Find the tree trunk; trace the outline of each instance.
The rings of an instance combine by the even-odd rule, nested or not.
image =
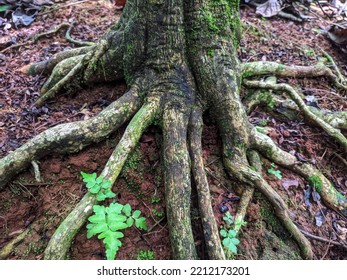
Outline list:
[[[283,200],[267,183],[261,176],[260,156],[255,150],[279,164],[287,166],[307,178],[316,176],[321,182],[320,194],[328,206],[347,215],[347,200],[335,190],[318,170],[307,164],[296,167],[293,157],[280,149],[265,135],[260,135],[250,123],[240,97],[242,74],[247,77],[272,71],[262,64],[247,65],[243,69],[236,52],[241,34],[238,0],[128,0],[118,23],[114,24],[95,46],[65,52],[55,56],[47,62],[32,65],[25,70],[33,74],[42,72],[46,64],[54,71],[44,86],[38,105],[53,97],[64,87],[94,82],[125,79],[130,91],[99,115],[87,121],[59,126],[37,137],[0,161],[0,187],[4,186],[14,174],[22,170],[34,159],[39,158],[51,151],[62,152],[77,151],[92,142],[99,141],[128,120],[132,120],[114,154],[123,160],[116,160],[112,156],[103,173],[105,178],[115,182],[126,157],[144,130],[155,120],[160,124],[163,131],[163,155],[165,172],[166,209],[174,259],[197,259],[190,217],[191,174],[198,191],[200,212],[202,219],[206,245],[210,259],[224,259],[225,255],[220,240],[210,201],[209,188],[204,169],[201,145],[202,114],[208,110],[214,117],[223,143],[222,155],[224,166],[231,178],[239,183],[244,190],[241,204],[237,215],[238,223],[234,229],[238,232],[255,187],[271,202],[278,217],[299,246],[304,258],[312,258],[313,254],[309,242],[291,220],[287,206]],[[96,200],[86,197],[63,224],[64,230],[58,228],[57,233],[65,232],[63,241],[60,233],[53,237],[46,255],[50,258],[62,258],[77,229],[69,230],[69,224],[76,224],[75,218],[80,217],[77,224],[82,225]],[[320,76],[322,72],[305,69],[297,70],[296,75]],[[272,72],[290,75],[292,70],[278,64]],[[337,76],[324,70],[332,80]],[[338,138],[343,148],[345,138]],[[148,112],[145,123],[140,119]],[[84,211],[85,215],[78,215],[79,211]],[[332,137],[337,134],[332,130]],[[63,143],[64,149],[59,148]]]

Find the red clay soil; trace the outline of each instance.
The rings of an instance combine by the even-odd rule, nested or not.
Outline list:
[[[105,141],[91,146],[78,154],[60,156],[52,155],[39,161],[42,183],[36,183],[32,169],[21,174],[12,181],[6,189],[0,192],[0,249],[30,226],[32,230],[23,241],[15,246],[8,259],[42,259],[44,249],[58,225],[74,207],[87,191],[79,172],[100,173],[122,134],[123,128]],[[59,32],[53,36],[19,48],[12,48],[0,54],[0,157],[4,156],[37,134],[54,125],[89,118],[97,113],[126,91],[125,83],[98,85],[82,89],[75,95],[61,95],[41,108],[30,108],[46,78],[39,76],[30,78],[18,70],[29,63],[43,60],[62,50],[75,47],[64,39],[64,32]],[[155,259],[171,259],[171,254],[167,222],[165,216],[165,204],[162,167],[160,155],[161,133],[158,127],[152,125],[142,137],[138,146],[128,160],[113,190],[117,194],[115,201],[124,204],[129,203],[133,209],[139,209],[147,219],[149,232],[142,232],[134,228],[125,230],[121,248],[117,254],[116,259],[136,259],[141,250],[154,252]],[[257,17],[252,8],[245,7],[241,10],[244,25],[244,36],[239,51],[241,61],[267,60],[278,61],[288,64],[309,65],[315,63],[319,52],[318,45],[332,55],[345,75],[346,59],[325,37],[316,35],[312,29],[324,24],[318,20],[300,24],[278,18],[264,20]],[[248,116],[253,124],[265,123],[270,129],[270,135],[277,144],[287,151],[294,150],[301,153],[303,157],[320,168],[342,194],[347,195],[347,167],[340,156],[347,158],[330,139],[317,128],[312,128],[300,121],[279,120],[258,108]],[[267,173],[271,163],[263,159],[263,175],[289,205],[293,219],[300,228],[314,235],[333,241],[346,240],[347,222],[337,213],[314,201],[308,206],[303,194],[309,189],[308,182],[289,171],[278,167],[283,177],[279,179]],[[53,26],[73,20],[77,23],[71,35],[79,40],[95,41],[120,14],[117,8],[91,2],[70,6],[38,17],[32,26],[0,31],[0,36],[15,37],[18,43],[29,42],[29,36],[46,31]],[[235,185],[225,173],[221,163],[221,143],[211,117],[206,114],[203,135],[203,154],[211,190],[213,207],[218,224],[222,223],[222,210],[226,207],[234,216],[238,201]],[[248,259],[265,258],[264,249],[269,230],[286,235],[283,229],[271,217],[272,210],[267,208],[262,196],[257,192],[250,205],[246,220],[247,224],[241,232],[238,259]],[[299,85],[305,95],[315,95],[320,107],[334,110],[347,110],[346,98],[340,95],[323,79],[303,80],[287,79],[286,82]],[[76,237],[68,256],[71,259],[105,259],[104,245],[96,238],[87,239],[85,226]],[[347,259],[347,251],[336,245],[310,239],[316,259]],[[203,242],[196,197],[193,190],[192,201],[192,216],[196,241],[201,259],[207,258]],[[324,213],[325,221],[317,227],[315,217],[318,212]],[[277,245],[273,245],[272,251],[276,253]]]

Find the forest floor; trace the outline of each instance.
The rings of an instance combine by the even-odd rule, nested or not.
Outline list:
[[[76,23],[71,35],[76,39],[84,41],[96,41],[112,23],[120,17],[121,12],[114,7],[92,2],[66,7],[40,16],[29,26],[0,31],[0,157],[4,156],[47,128],[63,123],[90,118],[124,93],[126,89],[125,83],[102,84],[84,88],[73,95],[63,94],[39,108],[31,107],[39,95],[39,91],[46,78],[41,76],[31,77],[23,74],[19,69],[30,63],[45,60],[60,51],[76,47],[65,39],[63,30],[33,43],[30,37],[65,22]],[[27,170],[14,179],[5,190],[0,191],[0,250],[26,229],[31,228],[24,240],[16,245],[7,259],[42,259],[44,249],[56,228],[86,192],[80,172],[100,173],[122,134],[123,128],[105,141],[91,146],[78,154],[66,155],[51,155],[39,161],[42,183],[36,181],[32,170]],[[171,255],[165,208],[163,177],[160,155],[161,131],[157,126],[151,126],[142,137],[138,146],[128,159],[119,179],[113,187],[118,203],[129,203],[133,209],[139,209],[147,219],[149,230],[146,234],[133,228],[125,230],[121,248],[117,254],[117,259],[138,259],[141,251],[153,250],[155,259],[170,259]],[[260,60],[275,61],[290,65],[314,65],[321,55],[320,47],[335,59],[343,74],[347,73],[347,56],[337,48],[323,35],[317,34],[316,30],[329,24],[321,18],[315,18],[301,24],[280,18],[264,19],[256,16],[254,9],[246,6],[241,9],[243,24],[243,37],[239,50],[239,57],[243,62]],[[264,158],[263,163],[263,175],[268,181],[283,197],[290,207],[292,218],[299,227],[315,236],[325,238],[328,242],[318,241],[310,238],[316,259],[347,259],[347,250],[331,243],[347,238],[347,220],[318,202],[311,199],[312,191],[305,180],[289,171],[273,165]],[[249,116],[251,123],[269,127],[269,134],[276,143],[287,151],[295,150],[321,170],[342,194],[347,195],[347,173],[346,156],[319,128],[312,128],[303,122],[276,118],[258,109]],[[292,254],[280,244],[273,241],[273,233],[282,237],[287,235],[274,216],[271,208],[257,192],[250,205],[244,228],[240,235],[240,252],[235,259],[283,258]],[[232,191],[233,185],[221,167],[221,143],[213,120],[206,115],[203,135],[203,154],[213,199],[213,207],[218,224],[222,222],[222,210],[225,205],[234,216],[238,202],[238,196]],[[286,82],[297,86],[305,96],[313,96],[320,107],[334,111],[347,110],[347,100],[334,89],[326,79],[285,79]],[[105,254],[102,242],[96,238],[87,239],[85,226],[78,234],[69,253],[69,259],[105,259]],[[193,191],[191,213],[197,247],[201,258],[207,258],[203,243],[196,196]],[[9,46],[8,42],[29,43],[21,47],[4,50]],[[268,173],[270,168],[281,171],[282,179]],[[266,243],[271,243],[269,252]]]

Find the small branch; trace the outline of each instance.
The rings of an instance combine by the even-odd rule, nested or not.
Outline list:
[[[38,16],[41,16],[46,14],[51,13],[60,9],[65,8],[67,7],[76,5],[81,4],[88,2],[95,2],[95,0],[83,0],[81,1],[75,2],[71,2],[67,4],[61,5],[58,6],[58,5],[52,9],[48,11],[41,13],[38,14]]]
[[[317,236],[307,232],[304,230],[300,229],[301,232],[306,236],[312,239],[323,242],[328,243],[330,243],[336,245],[345,249],[347,249],[347,245],[331,240],[329,240],[325,238]]]

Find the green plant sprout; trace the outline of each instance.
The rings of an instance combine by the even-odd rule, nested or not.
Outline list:
[[[148,251],[142,250],[141,249],[137,255],[137,260],[153,260],[155,259],[154,254],[152,250],[146,250]]]
[[[116,196],[117,195],[111,191],[112,184],[110,180],[106,180],[101,176],[97,177],[96,173],[89,174],[82,172],[81,173],[83,180],[86,184],[86,186],[91,193],[97,195],[97,200],[99,201],[103,201],[107,198],[112,198]]]
[[[159,211],[154,208],[152,210],[153,215],[158,218],[161,218],[165,216],[165,212],[163,211]]]
[[[162,200],[160,198],[154,195],[155,196],[151,197],[151,203],[154,204],[158,203]]]
[[[268,170],[267,169],[268,174],[272,174],[273,175],[277,178],[280,179],[284,178],[283,177],[280,170],[276,170],[275,168],[277,167],[275,165],[272,161],[271,166]]]
[[[122,244],[122,243],[119,239],[125,236],[121,231],[134,225],[140,229],[147,230],[146,218],[140,216],[142,212],[138,210],[132,211],[130,204],[123,205],[118,203],[111,203],[108,207],[97,205],[93,206],[94,215],[90,216],[87,221],[91,222],[87,225],[87,237],[88,239],[94,236],[94,235],[98,235],[98,239],[102,239],[106,249],[106,258],[109,260],[114,260],[117,253]]]
[[[224,214],[223,219],[225,221],[225,225],[221,227],[220,231],[220,235],[223,237],[222,242],[223,246],[229,251],[233,254],[237,254],[237,246],[240,242],[238,238],[236,237],[237,233],[235,230],[231,229],[233,222],[232,218],[233,218],[229,211]]]

